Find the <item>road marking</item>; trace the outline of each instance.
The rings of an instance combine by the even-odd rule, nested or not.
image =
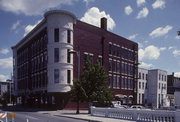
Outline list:
[[[39,120],[39,119],[32,116],[28,116],[30,115],[26,116],[27,119],[30,119]]]

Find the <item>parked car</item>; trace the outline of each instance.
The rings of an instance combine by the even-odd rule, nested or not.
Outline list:
[[[112,103],[113,107],[117,108],[121,108],[122,106],[121,107],[121,102],[119,101],[112,101]]]
[[[136,109],[137,110],[144,109],[144,107],[140,105],[133,105],[129,108],[132,109]]]

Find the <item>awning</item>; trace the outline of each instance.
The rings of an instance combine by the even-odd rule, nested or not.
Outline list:
[[[116,94],[115,97],[122,98],[124,98],[124,95],[120,94]]]
[[[133,96],[131,95],[129,95],[129,98],[133,98]]]

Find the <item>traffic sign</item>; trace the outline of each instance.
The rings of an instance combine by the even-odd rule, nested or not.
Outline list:
[[[16,114],[14,113],[10,113],[10,118],[12,119],[16,117]]]

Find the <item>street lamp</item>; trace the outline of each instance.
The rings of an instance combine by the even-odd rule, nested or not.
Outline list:
[[[71,50],[67,53],[72,54],[76,54],[77,55],[78,65],[78,82],[80,79],[80,51]],[[79,100],[77,100],[77,109],[76,114],[79,114]],[[77,97],[78,97],[78,96],[77,95]]]
[[[180,35],[180,31],[177,31],[178,35],[179,37]]]
[[[11,102],[11,94],[12,90],[11,92],[11,86],[12,80],[8,79],[7,81],[9,84],[9,90],[10,100],[10,104]]]

